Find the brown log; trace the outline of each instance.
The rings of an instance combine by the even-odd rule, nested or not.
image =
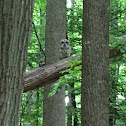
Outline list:
[[[112,48],[114,49],[110,49],[109,52],[109,58],[111,59],[122,55],[126,53],[126,52],[122,53],[118,48]]]
[[[48,84],[50,84],[54,82],[59,79],[59,77],[67,73],[61,73],[61,71],[65,70],[71,67],[68,64],[68,63],[70,60],[74,62],[76,60],[80,58],[80,56],[75,56],[77,57],[71,57],[61,60],[58,62],[54,64],[48,65],[46,65],[40,68],[38,68],[35,70],[28,72],[26,72],[24,76],[25,76],[24,92],[25,92],[38,88],[42,86],[44,86]],[[78,63],[77,65],[79,65]]]
[[[73,62],[77,60],[82,56],[80,55],[78,56],[74,56],[74,57],[72,56],[68,58],[61,60],[59,62],[49,65],[45,65],[45,66],[32,71],[26,72],[24,76],[25,76],[24,92],[26,92],[40,87],[43,86],[50,84],[58,80],[60,76],[65,75],[63,74],[67,74],[67,72],[65,73],[61,73],[61,71],[65,70],[71,67],[67,64],[71,61]],[[109,58],[111,59],[115,57],[119,56],[123,54],[121,51],[116,48],[112,49],[110,49],[110,56]],[[75,65],[75,66],[80,65],[82,64],[80,63],[76,64]]]

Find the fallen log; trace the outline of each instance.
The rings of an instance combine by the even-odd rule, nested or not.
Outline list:
[[[72,56],[68,58],[61,60],[56,63],[50,65],[46,65],[40,68],[38,68],[35,70],[27,72],[24,74],[25,78],[24,87],[24,92],[25,92],[41,87],[52,83],[58,80],[60,76],[64,76],[62,75],[67,74],[67,72],[63,73],[60,72],[64,70],[65,70],[71,67],[67,64],[71,61],[73,62],[77,60],[82,56],[80,55],[78,56]],[[110,57],[108,58],[112,59],[113,58],[121,55],[125,53],[119,52],[121,51],[116,48],[112,49],[110,49]],[[81,63],[78,63],[77,65],[76,63],[74,67],[78,65],[81,65]]]
[[[80,56],[75,56],[77,57],[71,57],[61,60],[58,62],[54,64],[48,65],[42,66],[44,67],[37,68],[37,69],[32,71],[26,72],[24,76],[25,76],[24,92],[25,92],[38,88],[42,86],[44,86],[48,84],[52,83],[59,79],[59,77],[65,75],[63,74],[67,74],[67,72],[63,73],[60,72],[64,70],[65,70],[71,67],[70,66],[68,63],[70,60],[74,62],[76,60],[80,58]],[[81,64],[76,64],[79,65]]]

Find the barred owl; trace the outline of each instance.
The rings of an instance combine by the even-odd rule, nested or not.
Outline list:
[[[71,46],[68,40],[67,39],[63,39],[61,40],[60,53],[60,57],[61,59],[69,57],[71,54]]]

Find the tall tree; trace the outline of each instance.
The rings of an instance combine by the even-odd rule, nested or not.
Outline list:
[[[17,126],[18,124],[20,107],[22,94],[23,92],[23,74],[26,66],[27,50],[29,38],[30,29],[32,18],[32,14],[34,2],[34,0],[1,0],[0,3],[0,126]]]
[[[46,64],[50,64],[54,63],[59,60],[60,60],[60,42],[61,40],[66,38],[66,0],[47,0],[46,20],[46,35],[45,42],[46,40],[45,48],[46,60]],[[52,85],[49,85],[44,87],[44,105],[43,116],[43,120],[44,126],[65,126],[65,90],[64,86],[63,88],[60,92],[60,93],[53,95],[55,96],[49,97],[48,96],[52,89]]]
[[[108,103],[109,99],[109,0],[84,0],[83,23],[83,36],[82,67],[82,126],[109,126],[109,109],[108,111],[109,105]]]

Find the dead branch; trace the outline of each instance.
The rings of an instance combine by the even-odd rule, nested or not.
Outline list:
[[[65,73],[61,73],[61,71],[65,70],[71,67],[67,64],[72,60],[72,62],[73,62],[79,59],[82,56],[78,55],[80,56],[74,56],[74,57],[72,56],[68,58],[61,60],[56,63],[50,65],[46,65],[42,67],[32,71],[26,72],[24,75],[25,77],[24,92],[26,92],[40,87],[43,86],[50,84],[58,80],[60,76],[64,76],[62,75],[67,74],[67,72]],[[112,49],[110,49],[110,57],[108,58],[112,59],[113,58],[121,55],[125,53],[119,52],[121,51],[116,48]],[[74,66],[80,65],[82,64],[80,63],[79,63]]]

